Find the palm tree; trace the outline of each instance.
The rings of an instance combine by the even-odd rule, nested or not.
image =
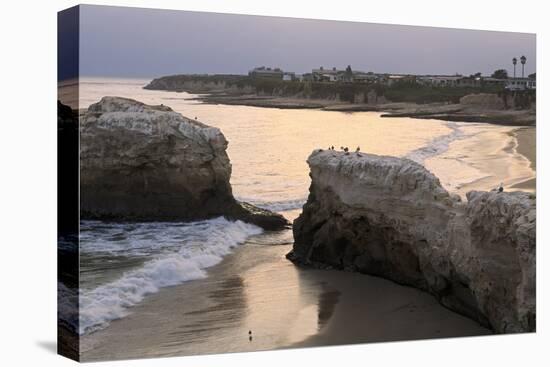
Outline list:
[[[521,56],[520,60],[522,65],[522,78],[524,78],[524,67],[526,62],[526,58],[525,56]]]
[[[515,79],[516,76],[516,69],[517,59],[515,56],[512,61],[513,63],[514,71],[513,75]]]

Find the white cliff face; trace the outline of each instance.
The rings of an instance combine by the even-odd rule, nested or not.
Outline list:
[[[466,204],[456,195],[449,194],[441,185],[438,179],[421,165],[407,159],[331,151],[314,151],[308,160],[312,179],[309,197],[302,214],[294,223],[295,246],[288,258],[298,262],[362,272],[386,277],[400,283],[414,286],[431,292],[446,306],[475,319],[499,332],[533,331],[535,327],[535,199],[528,193],[471,192]]]
[[[234,204],[229,183],[231,167],[226,151],[227,142],[219,130],[186,118],[165,106],[149,106],[130,99],[115,97],[104,97],[101,101],[91,106],[81,120],[80,149],[81,184],[81,210],[84,216],[104,218],[145,219],[194,219],[222,213],[224,209]]]
[[[226,150],[228,143],[220,130],[185,117],[165,106],[150,106],[134,100],[118,97],[103,97],[100,102],[91,105],[81,120],[80,133],[80,170],[81,214],[83,218],[138,220],[194,220],[223,215],[235,219],[242,219],[259,225],[269,230],[284,227],[287,223],[281,216],[249,206],[243,206],[233,198],[230,184],[231,166]]]

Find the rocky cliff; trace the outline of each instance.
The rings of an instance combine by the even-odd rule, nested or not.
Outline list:
[[[309,197],[301,215],[294,222],[295,247],[287,257],[298,263],[349,270],[380,276],[428,291],[436,296],[443,305],[472,318],[500,333],[535,331],[535,246],[536,206],[534,196],[520,192],[469,192],[467,203],[446,191],[436,177],[419,164],[406,159],[351,153],[347,154],[333,151],[314,151],[308,160],[312,180]]]
[[[164,105],[150,106],[134,100],[117,97],[103,97],[100,102],[91,105],[81,120],[80,141],[80,165],[81,217],[87,218],[134,220],[194,220],[223,215],[233,219],[240,219],[257,224],[266,229],[277,229],[286,226],[286,221],[282,216],[245,204],[238,203],[233,197],[230,184],[231,166],[226,150],[228,143],[220,130],[184,117]]]

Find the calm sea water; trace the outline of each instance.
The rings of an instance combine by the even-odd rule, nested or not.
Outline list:
[[[503,148],[513,143],[509,127],[480,124],[451,123],[437,120],[418,120],[407,118],[381,118],[379,113],[371,112],[344,113],[305,109],[301,110],[203,104],[191,99],[196,96],[186,93],[143,90],[149,80],[93,79],[80,80],[80,108],[86,108],[106,95],[132,98],[148,104],[163,104],[188,117],[221,129],[229,142],[228,152],[233,168],[231,182],[236,198],[282,213],[291,219],[296,216],[307,197],[310,180],[306,159],[313,149],[346,146],[353,150],[359,146],[362,152],[411,158],[424,165],[438,176],[448,189],[462,194],[466,188],[489,189],[499,180],[510,184],[529,177],[532,173],[525,159],[511,150],[504,152]],[[194,223],[147,223],[119,224],[85,221],[81,222],[81,302],[80,333],[89,333],[108,326],[110,321],[128,315],[132,307],[160,288],[207,276],[206,269],[217,263],[236,246],[251,240],[267,243],[292,243],[291,231],[277,234],[263,234],[260,228],[243,223],[218,218]],[[510,167],[502,172],[502,165]]]

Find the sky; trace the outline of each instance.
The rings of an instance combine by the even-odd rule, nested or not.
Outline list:
[[[468,75],[479,72],[487,76],[500,67],[512,74],[512,57],[527,56],[526,75],[536,71],[536,39],[535,34],[470,30],[304,19],[133,8],[80,5],[80,76],[145,77],[192,73],[221,73],[244,74],[256,66],[279,67],[286,71],[304,73],[321,66],[343,68],[350,64],[354,70],[384,73],[437,74],[461,74]],[[518,60],[517,75],[521,76],[521,66]]]

